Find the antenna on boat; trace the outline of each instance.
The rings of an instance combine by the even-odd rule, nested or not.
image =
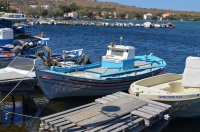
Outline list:
[[[65,50],[63,50],[63,54],[64,64],[64,68],[66,68],[66,59]]]
[[[121,36],[120,39],[120,45],[121,45],[123,40],[123,36]]]

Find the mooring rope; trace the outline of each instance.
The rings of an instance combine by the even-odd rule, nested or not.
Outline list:
[[[7,117],[9,114],[13,114],[18,116],[27,117],[28,118],[39,119],[39,117],[27,115],[22,114],[8,111],[4,109],[1,108],[1,110],[6,112],[5,117],[6,115],[6,120],[7,118]]]

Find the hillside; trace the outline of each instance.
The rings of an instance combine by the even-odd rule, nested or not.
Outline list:
[[[139,7],[123,5],[121,4],[110,2],[97,2],[90,0],[9,0],[9,1],[13,7],[20,9],[23,9],[23,5],[27,4],[28,5],[34,4],[43,5],[48,5],[46,4],[53,6],[60,4],[65,4],[69,5],[73,3],[75,3],[80,6],[85,7],[96,7],[98,6],[104,8],[115,8],[116,10],[116,12],[137,12],[148,13],[152,13],[154,14],[159,13],[172,12],[178,15],[182,14],[189,15],[200,16],[200,12],[184,11],[175,11],[169,10],[151,9],[139,8]]]

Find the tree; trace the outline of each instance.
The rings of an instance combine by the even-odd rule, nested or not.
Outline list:
[[[0,11],[7,11],[8,7],[8,5],[6,1],[4,0],[0,0]]]
[[[41,14],[44,18],[45,17],[48,15],[48,10],[47,9],[43,9]]]
[[[143,13],[137,12],[136,11],[135,16],[136,18],[140,20],[143,19]]]
[[[126,15],[126,13],[121,13],[118,15],[119,19],[125,19]]]
[[[70,4],[69,8],[73,11],[75,11],[80,10],[80,6],[76,5],[76,3],[71,3],[73,4]]]

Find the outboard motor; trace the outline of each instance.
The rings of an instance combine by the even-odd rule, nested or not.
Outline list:
[[[83,55],[79,58],[82,58],[78,60],[77,63],[77,64],[82,65],[91,64],[90,59],[87,55]]]

